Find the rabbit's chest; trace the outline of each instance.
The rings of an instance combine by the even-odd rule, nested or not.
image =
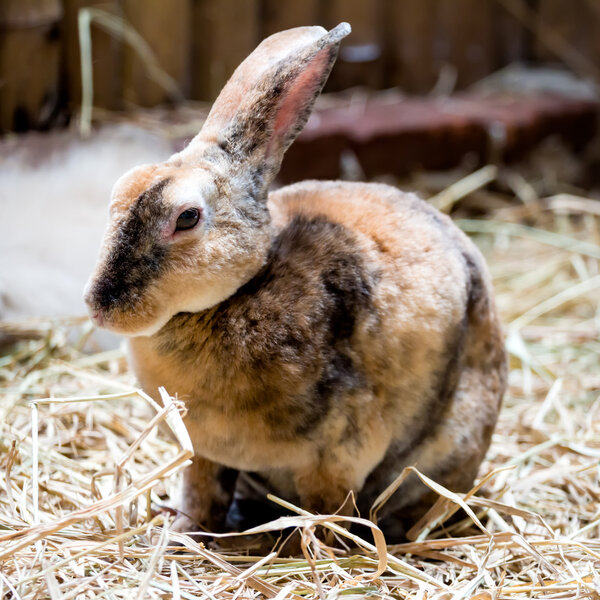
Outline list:
[[[186,424],[196,452],[208,459],[233,468],[246,471],[261,471],[282,468],[296,467],[311,454],[311,450],[302,439],[282,439],[265,420],[263,414],[249,413],[236,416],[224,414],[217,410],[195,407],[186,419]]]
[[[155,396],[159,386],[163,386],[169,394],[175,395],[184,402],[187,410],[185,422],[196,453],[216,462],[241,470],[261,470],[296,465],[312,451],[308,438],[297,434],[298,424],[303,412],[296,407],[295,411],[279,396],[246,390],[246,385],[241,387],[223,376],[211,378],[210,369],[194,368],[183,368],[170,358],[155,352],[142,342],[131,340],[130,345],[130,362],[142,386],[147,393]]]

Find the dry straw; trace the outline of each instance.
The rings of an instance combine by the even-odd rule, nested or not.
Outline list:
[[[359,598],[600,598],[600,313],[600,234],[597,205],[586,198],[564,195],[547,198],[515,193],[525,204],[505,196],[488,220],[461,219],[462,228],[473,234],[488,258],[508,335],[511,364],[510,385],[496,433],[477,486],[468,494],[454,494],[420,474],[440,500],[409,533],[410,543],[387,547],[377,526],[371,525],[373,537],[365,540],[340,527],[341,516],[316,516],[275,498],[294,515],[252,530],[252,536],[216,540],[220,546],[203,544],[171,531],[172,515],[160,509],[172,494],[177,476],[193,453],[182,419],[183,405],[161,389],[160,404],[135,387],[120,351],[82,353],[92,331],[83,320],[1,325],[0,332],[16,340],[0,359],[0,598],[127,598]],[[459,206],[468,192],[470,205],[494,205],[492,196],[480,190],[497,172],[488,168],[435,196],[443,207]],[[302,529],[304,555],[289,559],[264,549],[265,540],[276,541],[281,529],[292,526]],[[330,529],[348,549],[329,549],[313,534],[320,526]],[[371,518],[394,490],[393,485],[374,503]],[[464,519],[448,521],[462,506]],[[264,551],[256,552],[258,537]],[[509,180],[519,187],[518,176]]]

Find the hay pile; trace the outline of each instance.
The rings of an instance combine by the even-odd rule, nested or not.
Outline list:
[[[302,525],[307,548],[304,558],[284,559],[275,554],[253,555],[253,540],[237,539],[237,549],[210,549],[168,531],[174,516],[160,508],[174,491],[176,475],[192,452],[180,415],[183,407],[163,391],[161,407],[136,388],[120,351],[84,354],[80,348],[93,342],[93,333],[85,321],[4,324],[0,331],[20,339],[0,360],[0,598],[43,598],[298,598],[371,597],[391,598],[600,598],[600,262],[599,204],[591,200],[565,195],[540,200],[530,195],[518,204],[511,197],[479,191],[469,197],[471,213],[479,201],[494,207],[487,220],[459,219],[459,224],[474,237],[488,258],[508,335],[511,364],[510,387],[488,457],[481,470],[482,479],[473,493],[459,497],[437,487],[441,500],[411,533],[413,542],[382,549],[380,537],[361,541],[328,521],[348,545],[348,550],[329,551],[314,537],[315,519],[305,515],[272,525],[275,539],[283,523]],[[461,504],[470,517],[449,526],[446,521]],[[453,190],[435,200],[447,208],[459,201]],[[184,551],[168,547],[176,541],[185,542]],[[522,186],[515,193],[520,196],[532,191]]]

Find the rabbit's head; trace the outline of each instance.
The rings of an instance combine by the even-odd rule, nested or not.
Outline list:
[[[90,313],[97,324],[127,335],[149,335],[161,328],[172,316],[180,312],[198,312],[223,301],[254,276],[265,262],[271,242],[271,223],[266,203],[268,187],[279,170],[284,153],[305,124],[335,60],[340,41],[351,31],[346,23],[328,32],[320,27],[303,27],[282,32],[265,39],[237,69],[218,97],[201,131],[184,150],[161,164],[136,167],[121,177],[113,188],[109,223],[96,268],[86,288],[85,297]]]

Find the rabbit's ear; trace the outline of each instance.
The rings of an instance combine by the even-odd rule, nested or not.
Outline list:
[[[229,155],[235,165],[260,168],[266,188],[279,169],[283,155],[306,123],[316,98],[320,92],[336,59],[340,41],[350,33],[350,26],[345,22],[328,32],[321,27],[300,27],[275,34],[264,40],[256,49],[236,70],[216,100],[200,133],[183,153],[182,158],[192,159],[206,147],[206,143],[216,144]]]

